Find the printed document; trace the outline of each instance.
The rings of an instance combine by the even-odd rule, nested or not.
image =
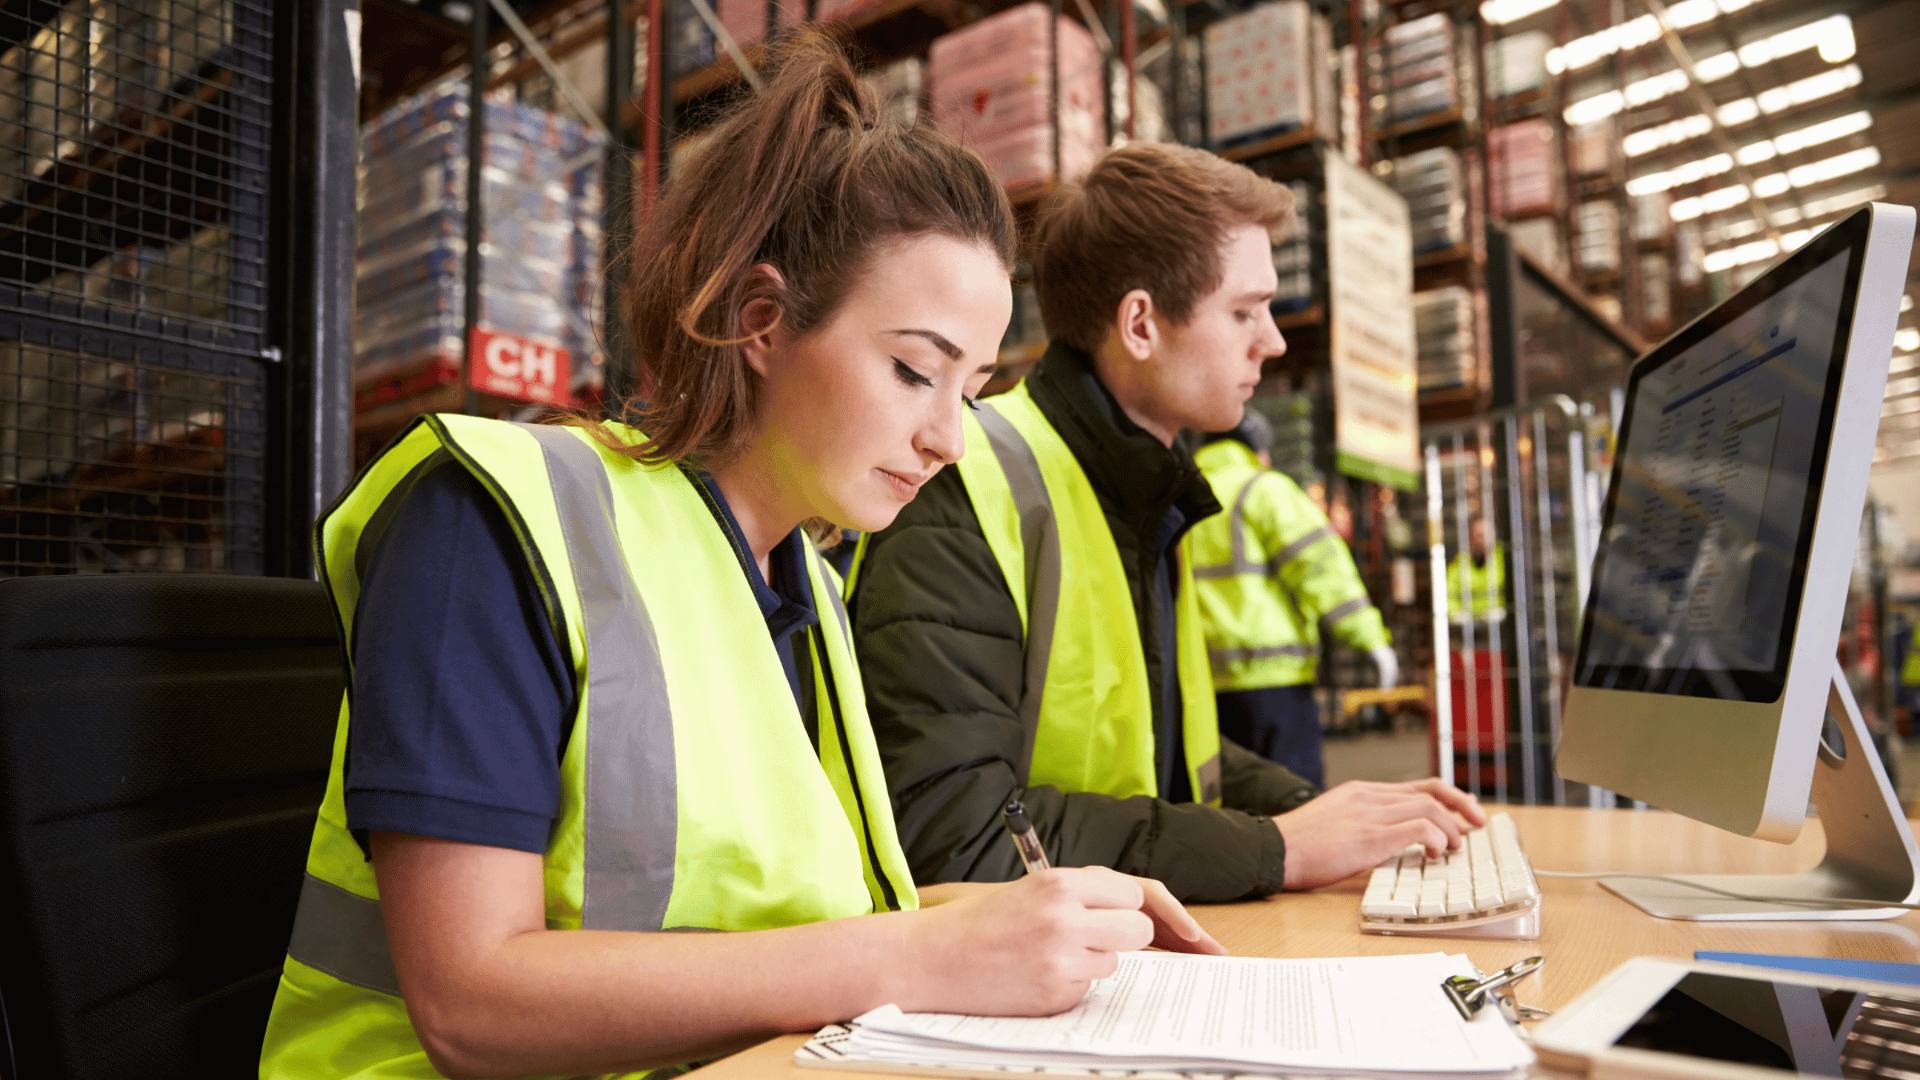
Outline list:
[[[1012,1018],[905,1013],[890,1005],[859,1017],[837,1050],[849,1060],[996,1068],[1141,1069],[1200,1071],[1271,1071],[1478,1077],[1506,1076],[1531,1064],[1534,1055],[1496,1008],[1484,1008],[1468,1023],[1440,990],[1443,978],[1473,972],[1467,958],[1436,953],[1407,956],[1285,960],[1144,952],[1122,954],[1115,976],[1095,982],[1079,1005],[1052,1017]]]

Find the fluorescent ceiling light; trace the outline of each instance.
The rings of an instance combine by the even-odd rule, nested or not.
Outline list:
[[[1900,307],[1900,311],[1904,313],[1911,310],[1914,306],[1914,300],[1911,294],[1903,294]]]
[[[1742,147],[1730,158],[1725,154],[1714,155],[1666,170],[1631,178],[1627,184],[1628,194],[1637,195],[1663,190],[1729,171],[1736,160],[1743,165],[1751,165],[1865,130],[1872,125],[1868,112],[1862,111],[1786,133],[1773,140],[1765,140]],[[1755,191],[1764,197],[1783,193],[1790,185],[1787,176],[1778,176],[1765,183],[1756,183]],[[1691,119],[1705,124],[1705,117],[1696,113]]]
[[[1787,176],[1793,187],[1808,187],[1877,166],[1881,160],[1881,154],[1875,145],[1862,148],[1788,170]]]
[[[1733,159],[1729,155],[1720,154],[1684,164],[1668,170],[1644,175],[1628,181],[1626,187],[1629,195],[1645,195],[1696,182],[1703,179],[1730,171],[1733,167]]]
[[[1772,258],[1780,254],[1780,246],[1771,240],[1760,240],[1707,254],[1703,261],[1703,269],[1710,273],[1717,272],[1741,265]]]
[[[1549,50],[1546,59],[1548,71],[1553,74],[1584,68],[1618,52],[1640,47],[1659,39],[1661,35],[1660,23],[1649,13],[1639,17],[1575,39],[1562,46]],[[1680,0],[1667,8],[1667,23],[1678,31],[1711,21],[1721,12],[1730,14],[1751,6],[1751,0]],[[1851,42],[1850,28],[1846,41]]]
[[[1920,351],[1920,328],[1904,327],[1896,331],[1895,348],[1901,352],[1913,352]]]
[[[1712,122],[1705,114],[1696,113],[1681,119],[1631,132],[1622,139],[1622,147],[1627,157],[1632,158],[1708,134],[1712,129]]]
[[[1835,156],[1781,173],[1756,178],[1751,194],[1764,199],[1781,195],[1793,188],[1809,187],[1878,165],[1881,159],[1878,148],[1870,146]],[[1726,210],[1748,200],[1749,190],[1745,185],[1737,184],[1704,193],[1700,196],[1675,201],[1668,212],[1674,221],[1687,221],[1705,214]],[[1843,195],[1829,197],[1807,205],[1807,216],[1816,216],[1872,199],[1884,194],[1884,188],[1876,185]]]
[[[1841,13],[1749,43],[1734,52],[1721,53],[1695,60],[1694,68],[1703,82],[1715,82],[1745,67],[1753,68],[1813,47],[1834,64],[1852,57],[1854,46],[1849,17]],[[1575,126],[1617,114],[1624,107],[1638,107],[1683,91],[1690,84],[1685,73],[1677,68],[1628,85],[1624,94],[1614,90],[1570,104],[1563,113],[1567,123]],[[1803,100],[1827,96],[1846,87],[1830,88],[1832,81],[1815,83],[1824,76],[1834,76],[1836,72],[1827,72],[1762,93],[1758,100],[1730,103],[1719,110],[1722,124],[1749,122],[1763,112],[1776,112],[1800,102],[1792,88],[1812,83],[1800,93],[1820,92]],[[1600,37],[1637,24],[1635,20],[1592,37]],[[1858,84],[1859,72],[1854,69],[1848,86]],[[1562,53],[1560,62],[1572,67],[1570,54]],[[1492,3],[1520,2],[1516,0],[1488,0]],[[1596,54],[1595,60],[1610,53]],[[1620,40],[1633,39],[1631,33]]]
[[[1522,19],[1555,6],[1559,0],[1488,0],[1480,6],[1480,14],[1489,24],[1500,25]]]

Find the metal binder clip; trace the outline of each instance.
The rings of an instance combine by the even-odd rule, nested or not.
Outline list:
[[[1485,1005],[1492,991],[1508,985],[1538,970],[1545,963],[1541,956],[1533,956],[1518,962],[1489,976],[1478,978],[1462,975],[1450,977],[1442,982],[1442,990],[1460,1013],[1468,1021]]]

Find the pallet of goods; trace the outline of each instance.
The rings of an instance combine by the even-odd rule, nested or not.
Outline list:
[[[1261,5],[1209,25],[1203,37],[1207,86],[1207,137],[1212,146],[1225,147],[1312,125],[1325,137],[1333,138],[1337,124],[1331,61],[1331,32],[1327,21],[1304,0],[1285,0]]]
[[[1006,189],[1013,191],[1054,182],[1054,123],[1048,7],[1038,2],[1021,5],[935,39],[929,50],[926,73],[935,125],[978,151]],[[1090,32],[1071,19],[1060,15],[1053,23],[1058,35],[1059,77],[1058,133],[1061,171],[1068,181],[1086,175],[1104,148],[1102,55]]]
[[[577,389],[598,386],[600,289],[601,139],[582,125],[551,113],[506,101],[487,102],[481,196],[485,212],[479,328],[475,338],[483,367],[474,387],[504,398],[570,404]],[[464,331],[465,200],[467,113],[466,88],[450,86],[398,104],[363,132],[354,347],[355,410],[394,413],[404,402],[461,381],[468,360]]]

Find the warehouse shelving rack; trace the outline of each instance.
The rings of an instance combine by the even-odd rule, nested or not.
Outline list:
[[[0,53],[0,576],[170,570],[282,575],[309,573],[308,523],[346,481],[348,425],[345,372],[350,328],[354,71],[350,38],[354,9],[344,1],[186,0],[37,0],[5,5]]]

